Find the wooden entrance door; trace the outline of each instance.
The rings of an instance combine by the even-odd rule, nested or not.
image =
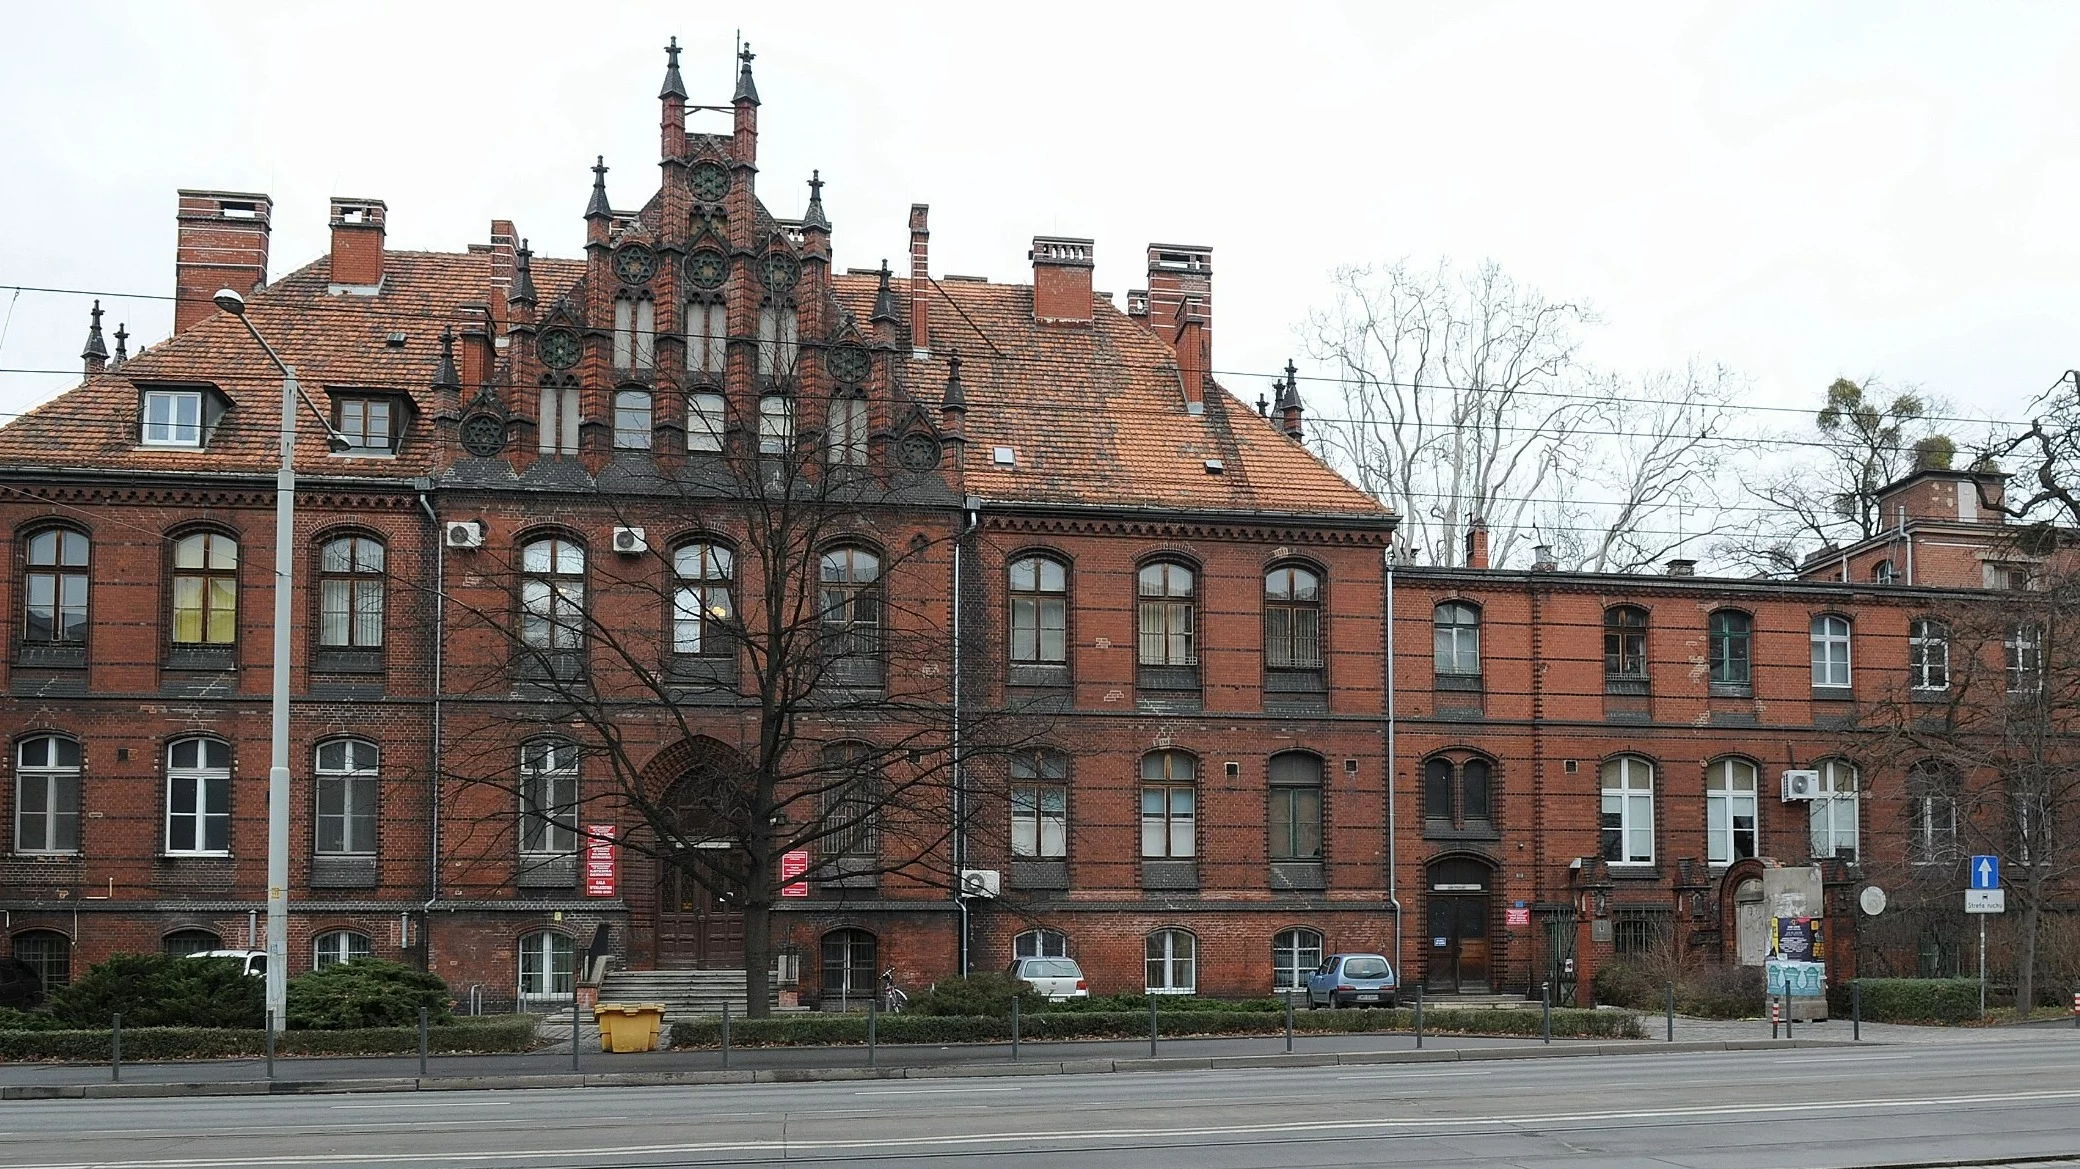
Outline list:
[[[657,958],[660,968],[737,968],[743,961],[743,915],[679,867],[666,864],[659,889],[659,911],[657,921]]]
[[[1462,858],[1441,861],[1431,867],[1425,976],[1425,991],[1444,993],[1485,993],[1491,990],[1489,924],[1491,906],[1488,868],[1478,861]]]

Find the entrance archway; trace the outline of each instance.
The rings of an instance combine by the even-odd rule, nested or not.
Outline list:
[[[739,875],[745,862],[730,811],[739,801],[750,768],[741,755],[716,740],[702,738],[684,741],[661,755],[649,770],[662,775],[665,794],[659,802],[662,814],[672,826],[671,844],[658,850],[654,927],[656,963],[661,968],[735,968],[742,965],[744,934]]]
[[[1425,941],[1424,989],[1431,993],[1488,993],[1491,989],[1490,959],[1491,867],[1484,861],[1469,857],[1454,857],[1433,861],[1427,870],[1428,932]]]

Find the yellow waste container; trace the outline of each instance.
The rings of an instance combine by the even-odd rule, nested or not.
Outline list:
[[[616,1053],[656,1051],[665,1005],[650,1003],[622,1004],[598,1003],[594,1005],[593,1012],[600,1029],[602,1051]]]

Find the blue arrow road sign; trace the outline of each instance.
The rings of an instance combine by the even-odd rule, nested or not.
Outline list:
[[[1989,855],[1972,856],[1969,867],[1970,888],[1976,890],[1987,890],[2001,888],[1999,861],[1998,857]]]

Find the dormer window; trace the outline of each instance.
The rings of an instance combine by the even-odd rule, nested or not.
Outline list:
[[[146,445],[196,448],[202,446],[203,428],[203,396],[200,390],[149,390],[144,392],[142,442]]]
[[[390,399],[374,397],[344,397],[336,400],[334,428],[351,444],[350,454],[391,454],[395,451],[400,428],[397,405]]]

